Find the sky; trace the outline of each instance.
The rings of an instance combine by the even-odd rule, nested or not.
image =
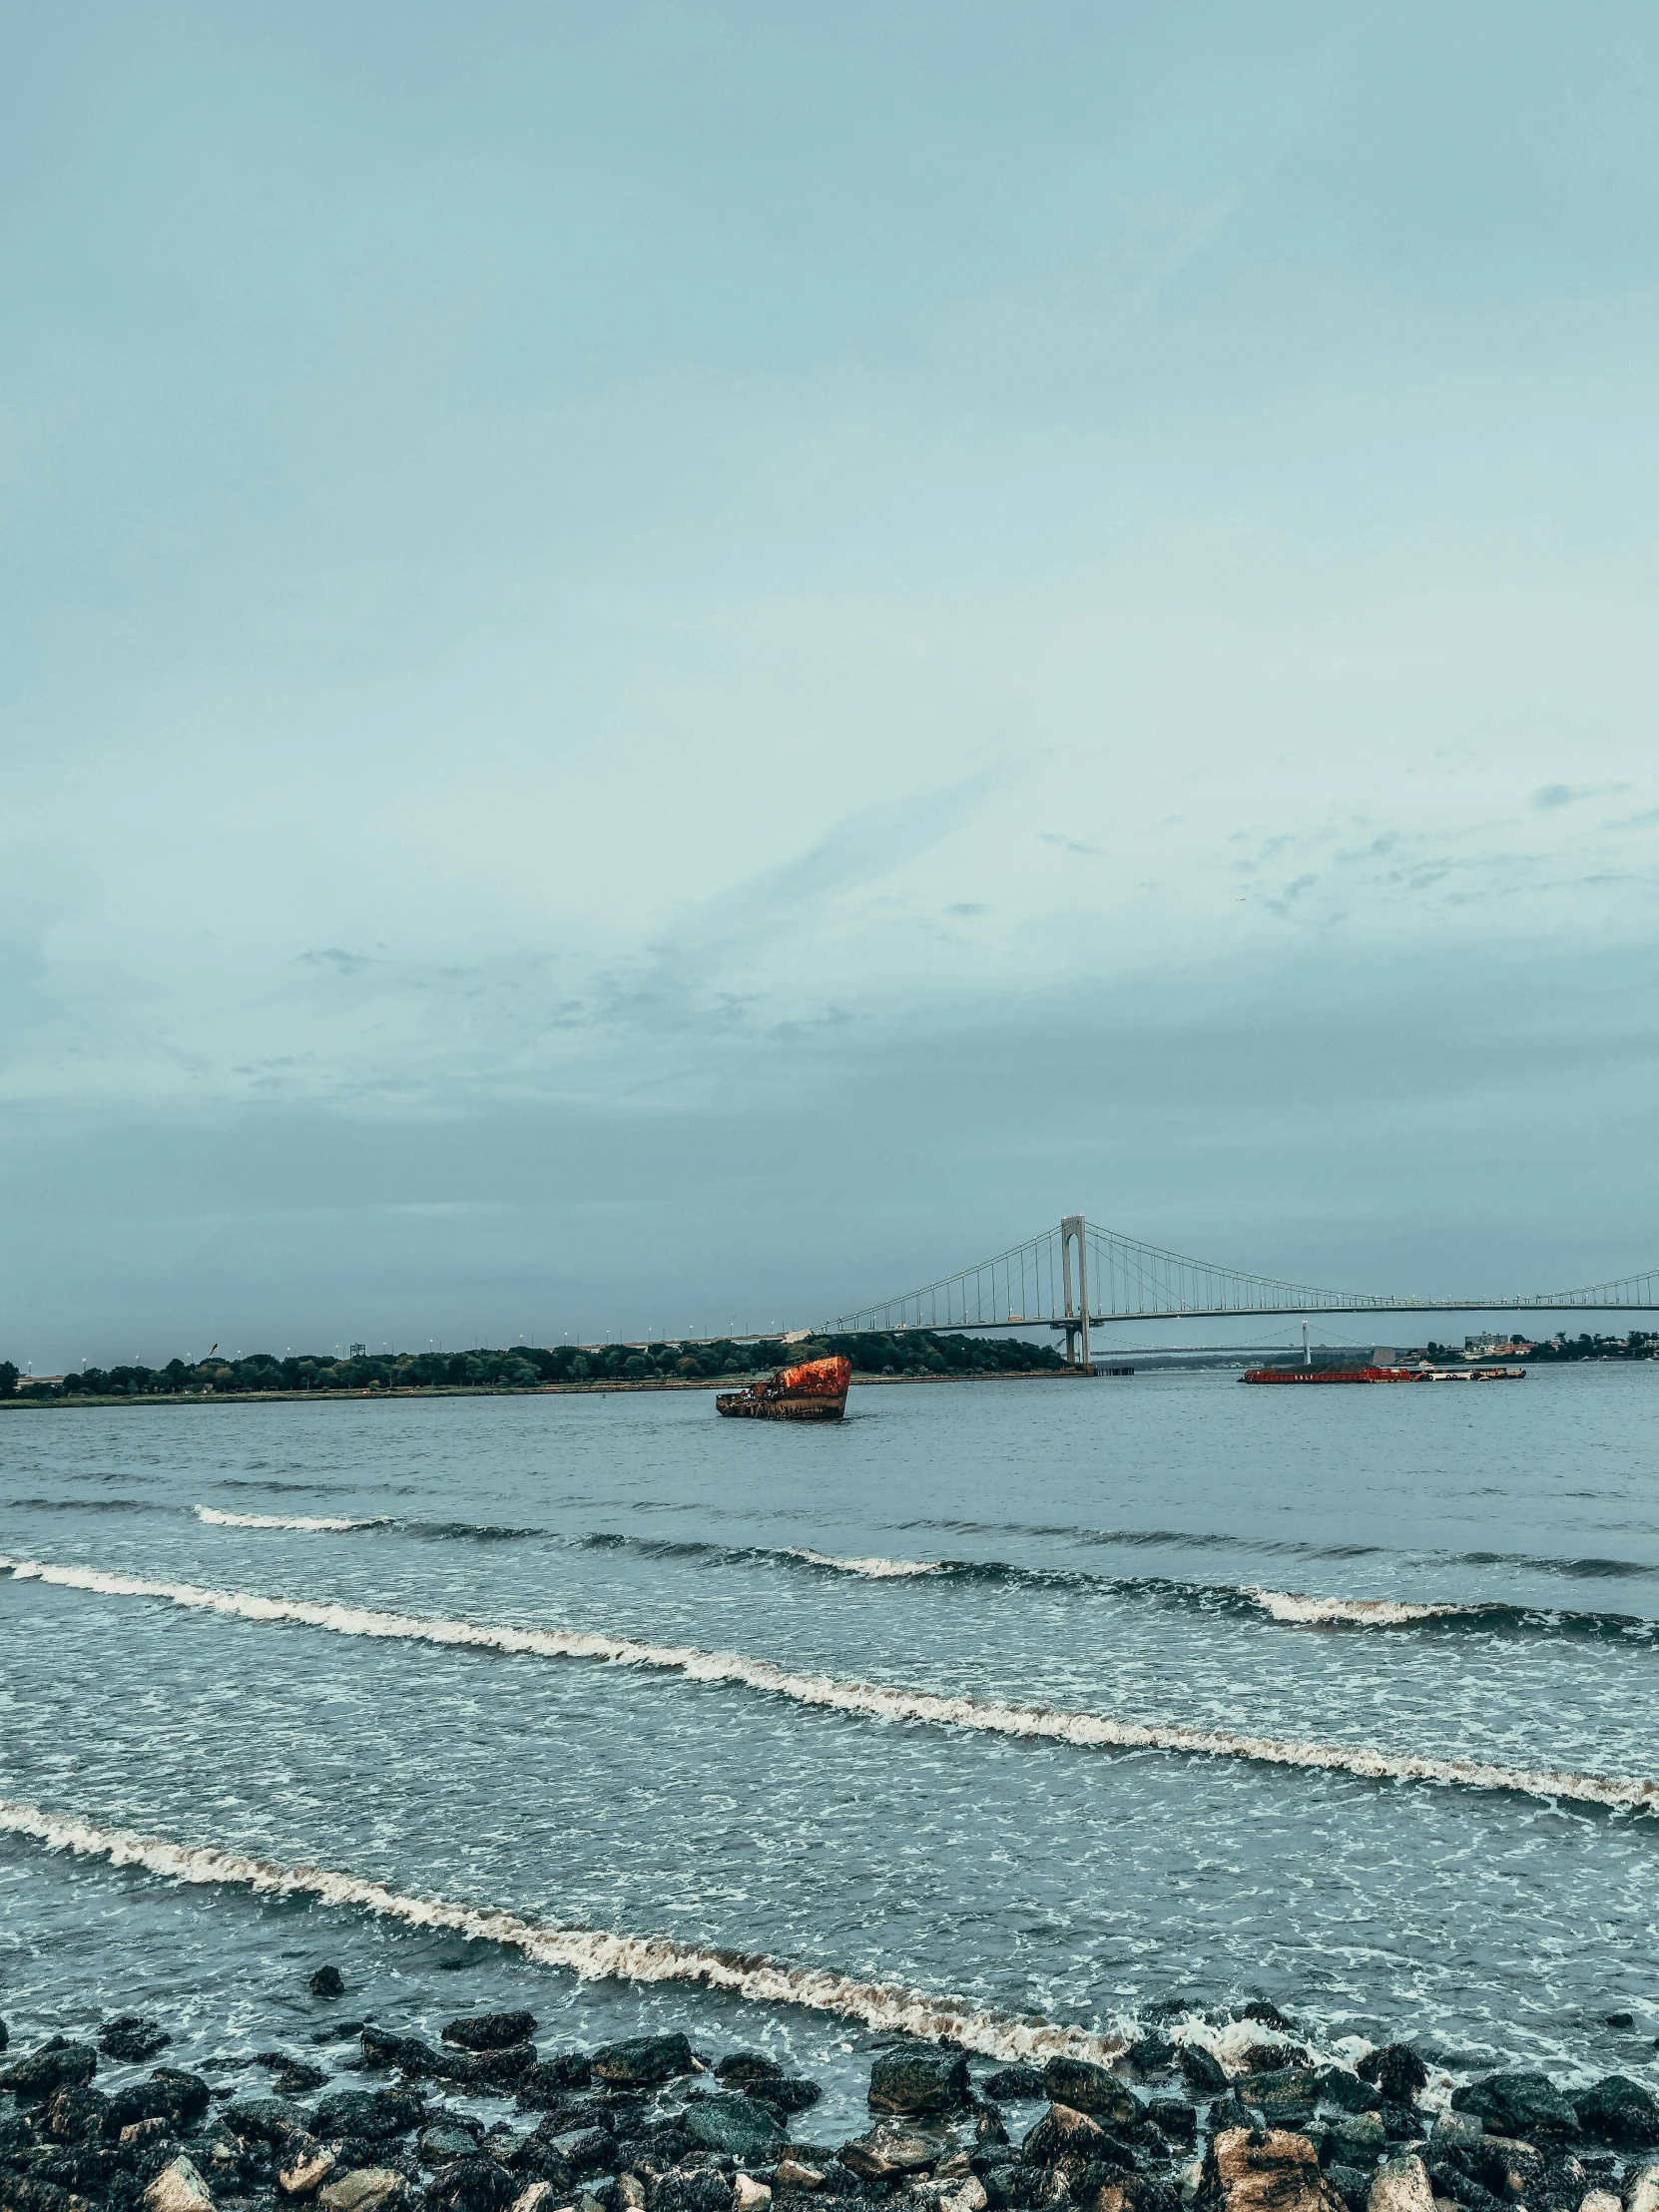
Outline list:
[[[545,1342],[805,1325],[987,1257],[1069,1213],[1257,1273],[1413,1295],[1553,1289],[1659,1265],[1659,666],[1658,27],[1646,6],[1224,4],[65,4],[0,9],[0,1351],[37,1371],[228,1346]]]

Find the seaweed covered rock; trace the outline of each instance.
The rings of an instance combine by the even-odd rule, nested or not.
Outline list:
[[[758,2099],[739,2093],[715,2095],[687,2105],[682,2123],[700,2147],[734,2156],[741,2165],[762,2165],[774,2161],[786,2142],[786,2132],[774,2112]]]
[[[1413,2104],[1417,2093],[1427,2085],[1427,2070],[1419,2054],[1407,2043],[1394,2042],[1372,2051],[1360,2060],[1355,2072],[1361,2080],[1376,2085],[1382,2097],[1390,2102]]]
[[[474,2154],[457,2160],[439,2170],[427,2185],[426,2196],[427,2212],[505,2212],[520,2191],[517,2179],[493,2158]]]
[[[984,2094],[999,2102],[1036,2099],[1046,2094],[1042,2070],[1032,2064],[1017,2062],[1002,2068],[986,2077],[982,2084]]]
[[[445,2023],[440,2032],[443,2042],[474,2052],[498,2051],[529,2041],[538,2026],[535,2016],[526,2010],[497,2010],[478,2014],[462,2015]]]
[[[314,1996],[327,1999],[338,1998],[345,1993],[345,1985],[340,1969],[334,1963],[324,1963],[311,1974],[308,1985],[310,1993]]]
[[[592,2072],[605,2082],[626,2085],[653,2086],[696,2070],[690,2045],[685,2033],[673,2033],[636,2037],[603,2046],[592,2054]]]
[[[587,2087],[592,2078],[592,2065],[586,2054],[568,2051],[536,2062],[519,2074],[514,2085],[518,2104],[525,2109],[551,2110],[564,2101],[572,2093]]]
[[[1043,2069],[1045,2091],[1053,2103],[1109,2120],[1116,2126],[1132,2125],[1140,2118],[1141,2102],[1127,2085],[1102,2066],[1089,2061],[1067,2057],[1050,2058]]]
[[[1509,2137],[1567,2138],[1579,2133],[1579,2119],[1571,2104],[1544,2074],[1531,2071],[1498,2071],[1458,2087],[1451,2099],[1452,2109],[1476,2114],[1490,2131]]]
[[[860,2178],[884,2182],[928,2171],[945,2155],[949,2147],[942,2137],[930,2131],[884,2123],[842,2145],[838,2155],[843,2165]]]
[[[98,2056],[93,2046],[56,2035],[0,2071],[0,2087],[25,2101],[44,2101],[62,2089],[81,2086],[90,2081],[97,2070]]]
[[[1603,2078],[1588,2089],[1568,2093],[1582,2131],[1593,2140],[1622,2149],[1634,2149],[1659,2141],[1659,2101],[1645,2088],[1624,2075],[1616,2074]]]
[[[209,2106],[209,2084],[200,2075],[184,2070],[163,2067],[154,2069],[148,2081],[132,2083],[110,2093],[111,2121],[119,2130],[135,2122],[161,2119],[178,2132],[186,2132],[202,2118]]]
[[[412,2131],[424,2121],[426,2106],[422,2093],[406,2088],[374,2091],[338,2090],[318,2102],[310,2121],[311,2132],[321,2139],[348,2137],[368,2141],[390,2140]]]
[[[1182,2045],[1178,2054],[1181,2070],[1195,2095],[1207,2097],[1223,2094],[1228,2089],[1229,2075],[1215,2055],[1202,2045],[1190,2042]]]
[[[134,2013],[125,2013],[112,2018],[103,2025],[97,2036],[97,2047],[103,2055],[119,2063],[140,2063],[153,2056],[173,2040],[154,2018]]]
[[[970,2092],[966,2055],[960,2051],[919,2048],[880,2053],[872,2066],[867,2098],[871,2110],[906,2117],[942,2116],[966,2105]]]

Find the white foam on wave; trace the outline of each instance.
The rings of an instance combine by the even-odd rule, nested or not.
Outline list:
[[[853,1558],[825,1554],[805,1546],[790,1546],[789,1555],[814,1565],[872,1579],[890,1579],[911,1578],[935,1574],[940,1571],[940,1562],[893,1560],[878,1556]]]
[[[199,1519],[208,1525],[256,1529],[274,1529],[318,1532],[340,1532],[382,1524],[375,1518],[352,1518],[335,1516],[255,1514],[240,1513],[198,1504],[194,1509]]]
[[[190,1846],[43,1810],[32,1805],[0,1801],[0,1829],[63,1851],[191,1884],[230,1885],[274,1896],[313,1895],[325,1906],[360,1910],[418,1929],[442,1930],[512,1947],[540,1964],[570,1970],[580,1978],[692,1983],[754,2001],[801,2005],[880,2030],[954,2039],[969,2049],[1006,2061],[1064,2055],[1105,2062],[1124,2048],[1124,2038],[1026,2016],[997,2013],[892,1983],[865,1982],[827,1968],[791,1965],[759,1955],[687,1945],[660,1938],[562,1927],[505,1911],[406,1894],[365,1878],[306,1865],[282,1866],[223,1848]]]
[[[916,1722],[1089,1748],[1137,1749],[1221,1757],[1305,1770],[1341,1772],[1379,1781],[1419,1782],[1599,1805],[1611,1809],[1659,1812],[1659,1781],[1523,1769],[1467,1759],[1389,1752],[1370,1747],[1285,1739],[1170,1722],[1140,1722],[1097,1713],[979,1700],[800,1672],[742,1654],[706,1651],[580,1630],[532,1629],[412,1616],[353,1606],[165,1583],[89,1568],[51,1565],[0,1557],[0,1567],[18,1577],[103,1594],[161,1599],[180,1606],[260,1622],[300,1624],[349,1635],[553,1658],[584,1658],[673,1672],[695,1682],[739,1684],[801,1703],[891,1722]]]
[[[1376,1599],[1321,1598],[1251,1586],[1247,1593],[1277,1621],[1299,1625],[1344,1625],[1366,1627],[1392,1627],[1479,1610],[1453,1603],[1417,1602]]]

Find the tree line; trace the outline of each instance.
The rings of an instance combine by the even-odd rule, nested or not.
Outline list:
[[[0,1363],[0,1396],[17,1395],[20,1382],[31,1396],[158,1396],[422,1389],[504,1390],[611,1382],[700,1382],[770,1373],[780,1367],[837,1354],[850,1358],[855,1373],[878,1376],[968,1376],[1055,1371],[1064,1365],[1059,1350],[1014,1339],[982,1340],[964,1336],[917,1331],[887,1334],[822,1337],[790,1345],[776,1339],[749,1343],[722,1340],[705,1344],[670,1342],[597,1348],[553,1347],[479,1348],[457,1353],[351,1353],[347,1356],[251,1354],[190,1363],[176,1358],[159,1369],[132,1363],[68,1374],[59,1382],[31,1385],[11,1362]]]

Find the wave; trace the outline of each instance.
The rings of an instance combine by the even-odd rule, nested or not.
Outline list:
[[[193,1508],[197,1518],[209,1525],[253,1529],[276,1529],[320,1532],[337,1532],[384,1525],[383,1519],[312,1515],[244,1514],[198,1504]]]
[[[159,1509],[151,1500],[118,1498],[99,1499],[81,1498],[26,1497],[3,1500],[6,1510],[39,1510],[96,1513],[123,1512],[153,1512]]]
[[[937,1561],[902,1561],[876,1556],[855,1558],[825,1554],[804,1546],[790,1546],[787,1555],[815,1566],[875,1580],[908,1579],[939,1574],[947,1563]]]
[[[683,1944],[668,1939],[554,1925],[507,1911],[407,1894],[359,1876],[304,1865],[282,1866],[224,1848],[192,1846],[49,1812],[28,1804],[0,1801],[0,1829],[67,1852],[189,1884],[235,1886],[263,1896],[314,1896],[326,1907],[360,1910],[420,1930],[442,1930],[513,1948],[539,1964],[573,1971],[580,1978],[697,1985],[757,2002],[800,2005],[879,2030],[953,2040],[970,2050],[1005,2061],[1063,2055],[1107,2062],[1125,2047],[1124,2037],[970,2006],[961,2000],[932,1996],[900,1984],[859,1980],[828,1968],[792,1965],[757,1954]]]
[[[1098,1713],[928,1692],[798,1671],[746,1655],[655,1643],[583,1630],[531,1629],[407,1615],[334,1603],[226,1591],[0,1556],[0,1572],[83,1591],[163,1600],[182,1607],[264,1623],[293,1623],[347,1635],[559,1659],[591,1659],[673,1673],[698,1683],[739,1685],[803,1704],[894,1723],[910,1722],[1094,1749],[1146,1750],[1350,1775],[1376,1781],[1423,1783],[1593,1805],[1617,1811],[1659,1812],[1659,1781],[1556,1770],[1532,1770],[1469,1759],[1391,1752],[1372,1747],[1286,1739],[1168,1721],[1141,1722]]]

